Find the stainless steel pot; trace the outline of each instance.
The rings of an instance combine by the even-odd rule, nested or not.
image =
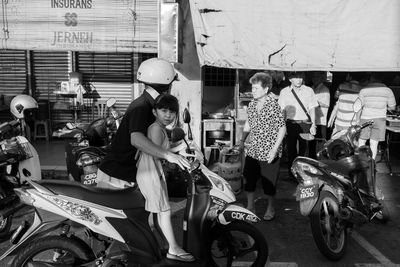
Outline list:
[[[208,138],[217,139],[221,139],[225,137],[225,131],[223,130],[214,130],[212,131],[207,131],[207,136]]]
[[[206,118],[213,119],[227,119],[231,117],[229,115],[225,115],[222,113],[208,113],[210,114],[206,114]]]

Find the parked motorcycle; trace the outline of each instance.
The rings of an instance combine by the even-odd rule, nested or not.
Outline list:
[[[31,187],[16,189],[16,192],[25,203],[35,208],[35,219],[31,225],[20,230],[12,240],[12,246],[1,256],[0,260],[11,254],[17,254],[11,266],[45,266],[53,264],[60,266],[82,265],[87,266],[231,266],[237,261],[242,264],[246,262],[247,266],[264,266],[268,257],[268,245],[262,233],[252,224],[260,220],[254,213],[234,203],[236,199],[229,185],[224,179],[207,169],[193,152],[193,147],[184,138],[183,129],[177,128],[172,131],[172,141],[177,142],[182,138],[187,145],[179,144],[174,148],[191,160],[188,183],[187,205],[184,212],[183,231],[183,248],[196,258],[196,262],[179,262],[165,258],[167,250],[157,238],[148,223],[149,213],[144,210],[144,199],[137,187],[115,190],[87,187],[79,183],[66,181],[52,181],[30,182]],[[85,242],[73,233],[85,232],[88,240]],[[50,263],[45,263],[45,259],[50,259]]]
[[[111,142],[119,126],[122,115],[116,110],[114,106],[117,101],[113,98],[108,99],[106,104],[110,112],[111,116],[94,120],[90,125],[85,128],[81,128],[72,123],[67,123],[66,127],[70,130],[74,130],[78,131],[76,142],[71,142],[66,145],[66,155],[67,171],[74,181],[80,181],[86,185],[96,185],[98,164],[107,152],[107,147]]]
[[[317,153],[318,160],[305,157],[297,157],[290,168],[292,172],[299,182],[296,193],[296,200],[300,202],[300,211],[303,216],[309,216],[313,238],[320,252],[330,260],[338,260],[342,258],[345,252],[349,230],[356,226],[368,223],[374,218],[384,221],[388,219],[388,214],[382,202],[383,194],[379,201],[375,196],[375,178],[376,174],[375,165],[370,148],[366,146],[357,147],[359,136],[362,129],[370,126],[373,122],[367,122],[362,125],[353,125],[347,129],[334,134],[331,139],[325,143],[321,151]],[[360,104],[357,100],[353,108],[356,113],[361,109]]]
[[[24,206],[19,200],[12,189],[20,187],[30,180],[41,180],[41,174],[39,157],[36,150],[24,136],[24,127],[25,111],[30,111],[38,107],[37,102],[31,97],[27,95],[18,95],[12,99],[10,106],[10,110],[16,119],[11,121],[0,124],[0,239],[9,236],[12,223],[12,217],[14,213]]]

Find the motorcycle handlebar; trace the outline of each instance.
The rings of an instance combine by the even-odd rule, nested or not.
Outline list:
[[[14,121],[6,122],[0,125],[0,135],[2,135],[12,130],[16,127],[20,125],[20,122],[17,120],[12,120]]]
[[[373,124],[373,120],[369,120],[371,121],[368,121],[364,123],[361,125],[361,129],[365,128]]]

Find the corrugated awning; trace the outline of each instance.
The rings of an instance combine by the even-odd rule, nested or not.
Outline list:
[[[336,0],[308,0],[304,1],[292,0],[254,0],[250,1],[236,0],[190,0],[190,5],[198,55],[201,65],[231,68],[291,70],[361,71],[400,71],[400,0],[382,0],[376,1],[354,0],[350,1]]]

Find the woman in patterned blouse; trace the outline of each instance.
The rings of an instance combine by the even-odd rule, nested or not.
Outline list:
[[[282,141],[286,132],[286,127],[282,111],[276,99],[270,96],[269,91],[272,86],[272,78],[268,73],[258,72],[249,79],[252,86],[253,99],[249,104],[247,111],[247,119],[245,123],[240,147],[243,148],[245,139],[249,136],[244,168],[243,174],[246,179],[245,190],[247,194],[247,209],[255,211],[254,194],[256,187],[257,180],[261,178],[264,192],[267,196],[268,206],[264,216],[264,220],[271,220],[275,217],[274,201],[274,197],[276,193],[276,182],[279,175],[279,170],[280,158],[282,154]]]

